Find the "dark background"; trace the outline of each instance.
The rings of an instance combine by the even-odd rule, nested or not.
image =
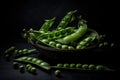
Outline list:
[[[113,41],[114,42],[118,45],[120,44],[118,36],[119,30],[117,19],[118,17],[117,12],[118,14],[118,9],[117,2],[112,2],[97,1],[91,2],[80,0],[6,0],[1,2],[2,6],[1,7],[1,17],[0,36],[0,48],[1,52],[2,52],[11,45],[15,45],[19,48],[31,47],[30,45],[26,44],[26,41],[21,37],[22,29],[24,28],[28,29],[32,27],[34,29],[39,29],[44,22],[45,19],[56,17],[56,23],[53,25],[55,26],[58,24],[62,17],[64,17],[68,11],[75,10],[77,9],[79,14],[83,16],[82,17],[88,21],[88,27],[96,30],[101,34],[106,34],[108,38],[109,41]],[[1,80],[8,80],[10,78],[9,80],[15,80],[18,77],[25,77],[22,79],[26,80],[30,79],[39,79],[38,77],[32,76],[28,74],[24,75],[24,76],[11,69],[11,65],[4,60],[2,56],[2,54],[0,54],[0,70],[2,74],[2,78],[0,75]],[[113,66],[114,66],[114,68],[118,69],[118,60],[117,56],[118,54],[116,50],[113,54],[113,58],[111,59],[109,63],[105,63]],[[65,73],[66,75],[65,80],[71,80],[75,79],[77,80],[78,74],[71,74]],[[41,77],[44,80],[58,80],[52,76],[51,78],[51,76],[44,73],[40,73],[42,74]],[[90,76],[87,78],[86,78],[88,75],[81,74],[84,76],[80,78],[83,79],[83,78],[87,80],[92,80],[94,79],[88,79],[92,76]],[[99,77],[95,77],[95,79],[94,80],[98,80]],[[72,76],[68,79],[69,75],[74,75]],[[49,78],[48,79],[44,77],[46,76]],[[7,76],[8,73],[8,78],[5,76]],[[15,75],[16,73],[16,76],[13,75]],[[30,76],[29,78],[27,77]],[[42,76],[43,74],[43,78]]]

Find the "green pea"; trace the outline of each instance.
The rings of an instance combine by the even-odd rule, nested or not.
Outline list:
[[[31,67],[33,66],[31,64],[27,64],[26,67],[27,70],[30,66]]]
[[[27,60],[29,58],[25,57],[22,57],[22,60]]]
[[[62,45],[62,49],[68,49],[68,46],[66,45]]]
[[[104,42],[103,45],[106,46],[108,45],[108,42]]]
[[[42,41],[43,43],[47,43],[50,42],[46,39],[43,39]]]
[[[70,68],[75,68],[77,66],[74,64],[70,64]]]
[[[24,49],[22,50],[23,54],[26,54],[28,51],[28,49]]]
[[[70,46],[68,46],[69,51],[70,50],[74,50],[74,47]]]
[[[24,70],[24,66],[22,65],[19,66],[20,71],[23,71]]]
[[[18,50],[18,53],[21,54],[22,52],[22,50]]]
[[[90,64],[89,67],[90,70],[94,70],[95,69],[95,65],[94,64]]]
[[[111,43],[110,46],[112,47],[116,44],[113,43]]]
[[[37,58],[33,58],[32,61],[32,62],[36,62],[37,60]]]
[[[49,64],[45,62],[43,62],[39,65],[44,66],[49,66]]]
[[[55,70],[54,74],[57,76],[59,76],[61,72],[60,70]]]
[[[30,61],[33,59],[30,57],[28,57],[27,60]]]
[[[54,46],[55,46],[56,43],[54,41],[51,41],[50,40],[49,45]]]
[[[88,42],[83,41],[82,40],[79,44],[83,46]]]
[[[100,42],[99,47],[103,47],[103,43],[101,43]]]
[[[14,54],[18,54],[18,50],[16,50],[15,49]]]
[[[43,62],[44,61],[40,60],[38,60],[34,63],[39,64]]]
[[[58,43],[56,44],[56,48],[61,48],[62,45]]]
[[[82,67],[82,69],[88,69],[88,64],[83,64]]]
[[[76,64],[76,68],[81,68],[82,66],[82,64]]]
[[[36,72],[36,68],[34,67],[32,67],[31,70],[32,73],[35,73]]]
[[[77,49],[81,49],[82,47],[83,46],[79,45],[75,48]]]
[[[105,67],[102,65],[97,65],[96,68],[96,70],[105,70]]]
[[[66,64],[63,65],[64,68],[69,68],[70,65],[66,63]]]
[[[63,67],[63,64],[57,64],[58,69],[59,68]]]

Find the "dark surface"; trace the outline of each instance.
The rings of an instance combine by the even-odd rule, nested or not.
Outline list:
[[[87,58],[82,57],[82,62],[80,58],[80,63],[88,63],[103,64],[107,66],[116,70],[120,69],[119,68],[119,58],[118,54],[119,49],[120,41],[118,37],[119,28],[116,19],[118,15],[117,14],[117,6],[115,2],[104,2],[100,1],[92,2],[76,0],[48,0],[50,1],[44,0],[16,0],[18,1],[10,0],[6,0],[1,2],[1,4],[3,4],[1,11],[2,15],[1,16],[2,21],[0,29],[0,76],[0,80],[113,80],[117,79],[117,77],[116,73],[95,73],[77,72],[63,71],[62,74],[62,78],[58,78],[52,73],[54,72],[50,73],[49,74],[39,69],[37,71],[38,75],[33,75],[27,72],[21,74],[18,70],[14,70],[12,67],[12,61],[8,62],[3,58],[3,51],[12,45],[16,45],[17,49],[29,48],[34,48],[24,40],[21,36],[22,29],[24,28],[28,29],[32,27],[34,29],[39,29],[40,27],[43,23],[45,19],[51,18],[55,16],[57,18],[55,23],[54,26],[56,26],[62,17],[69,11],[73,10],[78,9],[78,13],[83,16],[83,18],[87,20],[89,28],[92,28],[98,31],[99,33],[108,35],[107,36],[107,40],[111,42],[114,42],[119,46],[114,50],[106,52],[103,52],[102,55],[90,56],[94,57],[91,59],[90,57],[86,59]],[[56,61],[45,57],[40,57],[42,58],[47,61],[48,61],[52,64],[56,63]],[[105,58],[104,54],[107,54]],[[112,6],[110,5],[114,5],[114,7]]]

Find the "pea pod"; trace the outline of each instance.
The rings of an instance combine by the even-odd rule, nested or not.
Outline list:
[[[63,28],[64,29],[71,21],[73,14],[77,12],[77,10],[73,10],[75,11],[71,11],[67,13],[65,17],[61,20],[62,21],[58,24],[57,29],[59,29]]]
[[[37,42],[38,42],[42,39],[54,40],[60,38],[64,37],[74,32],[74,27],[67,27],[67,28],[53,31],[49,32],[43,34],[38,36],[37,38]]]
[[[87,26],[86,21],[85,23],[82,19],[81,21],[79,21],[78,25],[79,27],[76,32],[73,33],[61,39],[57,39],[56,41],[62,43],[63,44],[67,44],[71,42],[72,41],[74,41],[81,37],[85,34],[87,30]]]
[[[87,34],[87,38],[86,36],[83,40],[80,41],[76,47],[76,49],[81,49],[85,48],[91,43],[95,40],[99,41],[99,35],[96,31],[92,29],[88,29],[89,32],[90,30],[90,34],[88,36]]]
[[[45,20],[45,22],[39,30],[41,33],[46,33],[48,30],[53,24],[55,20],[55,17],[51,18],[53,19]]]
[[[46,61],[45,63],[44,61],[34,57],[23,56],[25,57],[22,57],[15,59],[15,61],[24,62],[33,64],[38,66],[44,69],[49,70],[51,69],[50,63],[49,65]],[[43,61],[39,63],[37,61]],[[37,59],[36,63],[34,60],[36,60]]]
[[[90,71],[113,71],[113,70],[108,68],[108,67],[101,65],[88,64],[84,64],[76,63],[78,64],[71,63],[73,64],[66,64],[68,63],[64,64],[65,63],[61,64],[61,62],[59,65],[59,63],[55,66],[51,66],[51,68],[59,69],[63,69],[76,70]]]

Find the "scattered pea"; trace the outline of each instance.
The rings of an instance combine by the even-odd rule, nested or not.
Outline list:
[[[63,67],[63,64],[57,64],[58,69],[59,68]]]
[[[59,70],[55,70],[54,74],[57,76],[60,76],[61,71]]]

